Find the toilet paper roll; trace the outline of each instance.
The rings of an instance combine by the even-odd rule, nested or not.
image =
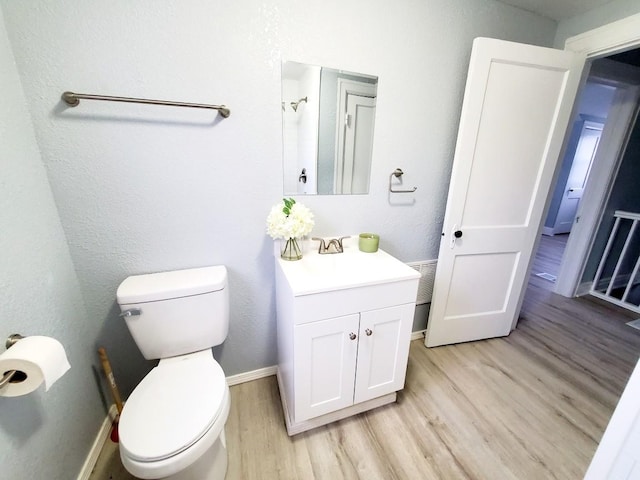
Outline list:
[[[46,391],[70,368],[64,348],[60,342],[53,338],[42,336],[29,336],[20,340],[0,355],[0,376],[11,370],[19,371],[10,382],[0,389],[0,396],[11,397],[25,395],[34,391],[44,382]]]

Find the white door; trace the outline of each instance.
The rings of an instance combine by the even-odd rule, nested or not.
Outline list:
[[[294,421],[299,422],[353,405],[353,396],[358,345],[359,314],[355,314],[294,326],[294,364],[295,403]]]
[[[414,304],[409,304],[361,313],[358,354],[354,399],[354,403],[358,403],[400,390],[404,387],[413,318]]]
[[[347,106],[345,142],[343,166],[342,193],[362,194],[368,192],[372,151],[374,122],[376,102],[375,98],[349,94],[347,98]]]
[[[373,141],[374,123],[376,104],[376,86],[372,84],[347,80],[339,79],[338,87],[339,91],[339,98],[337,114],[337,136],[335,173],[335,193],[346,194],[362,194],[368,192]]]
[[[564,194],[559,207],[556,221],[552,232],[556,234],[569,233],[571,230],[591,167],[597,150],[602,132],[603,125],[598,123],[590,122],[585,122],[581,134],[572,163],[570,173],[565,188]]]
[[[428,347],[507,335],[515,327],[535,241],[541,225],[542,216],[584,65],[584,58],[581,54],[491,39],[479,38],[474,41],[463,104],[434,287],[425,342]]]

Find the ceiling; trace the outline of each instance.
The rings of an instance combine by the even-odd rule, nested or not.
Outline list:
[[[564,20],[583,13],[591,9],[610,3],[613,0],[500,0],[501,2],[524,9],[558,21]]]

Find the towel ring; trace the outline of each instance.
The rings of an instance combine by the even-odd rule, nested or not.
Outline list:
[[[412,193],[416,191],[418,186],[414,186],[413,189],[403,189],[399,190],[397,189],[393,189],[392,185],[392,181],[393,177],[400,178],[403,174],[404,172],[399,168],[398,168],[393,172],[392,172],[389,178],[389,192],[394,193]]]

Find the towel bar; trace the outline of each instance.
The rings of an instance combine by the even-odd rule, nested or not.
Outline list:
[[[218,110],[222,117],[227,118],[230,116],[230,109],[223,105],[216,105],[180,102],[146,99],[127,97],[84,94],[67,91],[62,94],[62,99],[68,106],[75,107],[80,103],[80,99],[96,100],[103,101],[113,101],[118,102],[147,104],[182,107],[210,109]]]

